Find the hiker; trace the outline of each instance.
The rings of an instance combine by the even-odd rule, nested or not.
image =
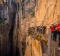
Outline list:
[[[53,40],[53,34],[54,28],[52,23],[50,27],[51,33],[51,37]]]
[[[53,25],[50,26],[51,34],[51,38],[55,41],[56,41],[57,35],[56,25],[51,24]]]
[[[56,25],[54,25],[53,37],[53,39],[56,43],[57,35]]]
[[[60,46],[60,25],[59,23],[56,27],[58,33],[58,37],[59,43],[58,41],[59,48]]]

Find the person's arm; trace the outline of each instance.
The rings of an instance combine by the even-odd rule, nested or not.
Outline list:
[[[60,28],[60,26],[56,28],[56,30]]]

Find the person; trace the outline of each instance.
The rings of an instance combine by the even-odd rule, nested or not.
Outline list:
[[[60,25],[59,23],[56,27],[58,33],[58,37],[59,43],[58,41],[59,48],[60,50]]]
[[[51,33],[51,37],[56,43],[57,34],[56,25],[52,24],[50,27]]]
[[[53,29],[54,27],[53,35],[53,39],[56,43],[57,35],[56,24],[55,26],[54,24]]]
[[[50,27],[51,33],[51,37],[53,40],[53,34],[54,28],[52,23]]]

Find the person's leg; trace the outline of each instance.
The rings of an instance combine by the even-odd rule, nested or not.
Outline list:
[[[57,39],[57,30],[55,33],[55,42]]]
[[[51,32],[51,38],[53,41],[53,32]]]
[[[55,39],[54,39],[56,43],[57,35],[55,35]]]
[[[54,31],[53,34],[53,40],[56,41],[57,35],[57,31]]]
[[[56,35],[54,33],[53,40],[56,41]]]
[[[53,37],[52,35],[54,42],[55,40],[55,32],[53,32]]]

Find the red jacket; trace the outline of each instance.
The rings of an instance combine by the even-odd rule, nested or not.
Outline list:
[[[52,32],[54,31],[54,27],[52,26],[50,26],[51,33]]]
[[[59,23],[56,27],[57,31],[60,32],[60,25]]]

